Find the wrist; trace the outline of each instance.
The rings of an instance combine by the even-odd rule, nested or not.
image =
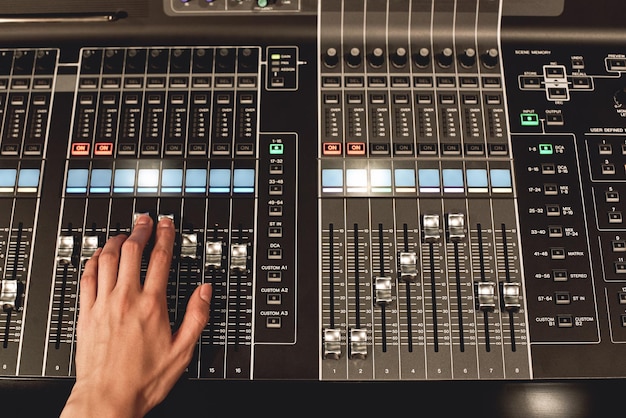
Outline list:
[[[117,390],[108,390],[100,385],[91,385],[77,383],[73,388],[68,399],[60,418],[86,417],[99,418],[133,418],[142,417],[143,413],[140,407],[140,403],[136,396],[131,391]]]

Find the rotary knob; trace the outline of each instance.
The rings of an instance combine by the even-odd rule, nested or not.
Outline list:
[[[398,68],[401,68],[405,66],[407,62],[407,52],[405,48],[400,47],[395,50],[391,57],[391,61],[394,66]]]
[[[448,68],[452,65],[453,61],[453,51],[452,49],[447,47],[448,48],[444,48],[438,56],[438,63],[441,68]]]
[[[487,68],[493,68],[497,66],[499,58],[499,53],[497,49],[495,48],[490,48],[482,57],[482,61],[483,65]]]
[[[465,68],[470,68],[474,66],[476,62],[476,51],[472,48],[468,48],[460,55],[459,59],[461,66]]]
[[[352,47],[346,57],[346,60],[349,67],[355,68],[360,66],[362,61],[362,56],[361,52],[359,48],[354,47],[353,49]]]
[[[339,62],[339,56],[338,51],[334,48],[332,47],[327,49],[325,54],[324,55],[323,59],[325,66],[329,68],[333,68],[337,66]]]
[[[418,53],[413,58],[416,66],[420,68],[427,68],[430,63],[430,51],[428,48],[424,47],[420,49],[419,49]]]
[[[372,67],[376,68],[380,68],[384,63],[385,56],[384,55],[384,50],[381,48],[376,47],[369,56],[369,62]]]
[[[626,105],[626,87],[624,87],[614,93],[613,97],[614,103],[614,107],[617,109],[621,109],[625,107]]]

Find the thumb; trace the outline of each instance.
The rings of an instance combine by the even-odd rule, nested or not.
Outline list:
[[[180,327],[176,332],[174,336],[174,345],[182,351],[186,351],[192,348],[199,338],[202,331],[207,324],[210,316],[210,303],[212,295],[212,288],[210,284],[202,284],[196,288],[189,300],[183,320]]]

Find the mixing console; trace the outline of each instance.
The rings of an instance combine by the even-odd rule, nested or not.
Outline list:
[[[626,378],[626,364],[606,359],[623,357],[626,338],[626,232],[623,201],[626,190],[626,106],[624,32],[613,9],[624,6],[602,4],[581,28],[579,2],[548,1],[531,8],[517,0],[213,0],[92,3],[75,15],[60,1],[42,11],[26,2],[19,14],[0,6],[0,299],[0,370],[5,382],[17,378],[71,381],[79,311],[78,290],[84,264],[109,236],[129,233],[138,214],[172,218],[178,234],[168,282],[168,307],[172,328],[177,328],[192,290],[200,283],[213,283],[212,315],[184,377],[195,382],[214,380],[401,381],[464,380],[539,381],[553,378]],[[147,247],[141,274],[145,273],[151,245]]]

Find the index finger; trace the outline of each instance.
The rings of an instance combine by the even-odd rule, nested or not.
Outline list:
[[[175,230],[174,225],[171,219],[165,217],[157,224],[155,242],[152,250],[144,284],[144,291],[158,295],[160,297],[165,295],[173,253],[173,248],[175,237]]]

